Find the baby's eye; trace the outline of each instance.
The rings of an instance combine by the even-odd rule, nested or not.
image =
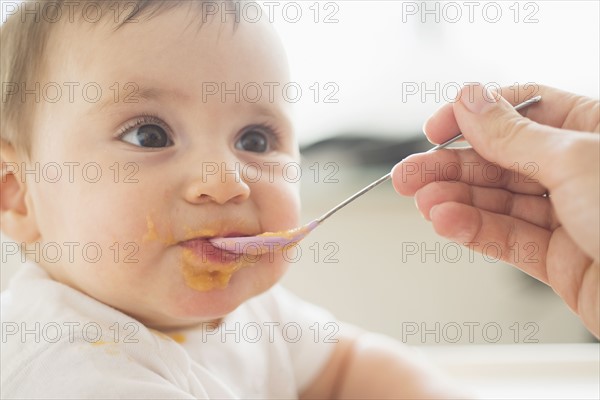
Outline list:
[[[269,139],[270,135],[264,131],[264,129],[257,127],[253,127],[245,131],[240,137],[235,144],[235,148],[240,150],[259,153],[264,153],[270,150]]]
[[[158,125],[152,124],[145,124],[133,128],[121,136],[120,139],[136,146],[148,148],[159,148],[171,146],[173,143],[165,129]]]

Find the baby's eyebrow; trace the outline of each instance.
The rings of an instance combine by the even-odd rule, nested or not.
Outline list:
[[[92,112],[105,112],[117,107],[129,104],[142,104],[151,101],[163,101],[167,100],[181,105],[186,103],[190,104],[195,100],[195,96],[178,88],[162,88],[144,84],[139,84],[132,81],[117,87],[116,82],[111,88],[111,92],[95,104]],[[233,101],[228,104],[236,108],[237,112],[243,112],[248,109],[252,113],[281,120],[291,126],[291,122],[288,115],[277,102],[264,101],[252,102]]]
[[[175,100],[179,102],[183,102],[190,99],[189,95],[175,89],[167,89],[148,86],[143,86],[134,82],[130,82],[120,85],[116,82],[111,88],[110,95],[103,99],[97,103],[98,110],[103,111],[117,105],[122,104],[146,102],[152,100],[159,100],[167,98]]]

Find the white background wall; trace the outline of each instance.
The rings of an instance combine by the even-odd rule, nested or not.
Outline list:
[[[456,87],[474,81],[505,86],[533,82],[554,86],[596,97],[599,93],[599,12],[599,1],[544,1],[379,1],[354,1],[320,1],[317,8],[314,1],[286,2],[301,5],[302,15],[296,23],[295,6],[273,6],[271,15],[288,51],[293,81],[301,83],[304,95],[297,105],[297,125],[301,141],[306,142],[340,132],[372,131],[393,136],[411,134],[420,129],[427,116],[445,102],[453,100]],[[323,88],[327,82],[334,82],[340,90],[335,96],[339,103],[315,102],[309,87],[316,82]],[[427,94],[422,90],[412,96],[410,90],[415,85],[434,92]],[[338,22],[324,23],[327,16]],[[316,8],[320,12],[315,23]],[[322,94],[332,93],[323,89]]]

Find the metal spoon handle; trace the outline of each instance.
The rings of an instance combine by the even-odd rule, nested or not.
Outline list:
[[[390,179],[391,177],[391,172],[390,172],[370,184],[345,200],[315,220],[319,223],[323,222],[325,220],[345,206],[382,183]],[[464,137],[461,133],[443,143],[439,144],[428,150],[427,153],[436,151],[444,148],[458,140]],[[532,104],[539,102],[541,100],[541,96],[537,96],[518,104],[513,108],[517,111],[527,107]]]

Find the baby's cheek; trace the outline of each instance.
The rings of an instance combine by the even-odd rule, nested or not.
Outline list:
[[[265,185],[260,188],[260,206],[261,214],[260,216],[262,227],[270,231],[274,231],[292,228],[299,225],[300,213],[300,205],[299,184],[286,181],[282,179],[281,180]]]
[[[88,195],[80,196],[80,203],[72,204],[64,222],[69,225],[69,235],[73,240],[99,248],[102,253],[101,261],[97,263],[99,268],[103,263],[105,269],[114,265],[128,264],[129,268],[134,269],[142,262],[141,258],[146,252],[147,248],[159,247],[158,232],[150,211],[144,209],[145,202],[128,191],[120,191],[111,185],[103,187],[97,186],[93,191],[89,187]],[[85,262],[85,258],[79,261]]]

